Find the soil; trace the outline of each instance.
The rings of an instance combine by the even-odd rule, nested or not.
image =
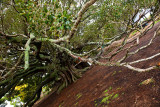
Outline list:
[[[83,77],[78,80],[74,83],[70,85],[66,88],[59,94],[55,94],[55,93],[49,95],[41,101],[34,106],[36,107],[160,107],[160,69],[156,69],[151,71],[141,73],[134,71],[128,69],[124,67],[120,67],[114,66],[115,67],[101,66],[94,66],[84,74]],[[148,47],[142,50],[126,59],[126,61],[131,62],[129,61],[137,60],[141,58],[145,58],[153,55],[160,52],[160,35],[155,38],[153,43]],[[147,44],[152,36],[153,36],[154,32],[160,24],[160,22],[159,22],[144,36],[140,39],[140,44],[137,46],[131,49],[131,51],[133,51]],[[160,56],[151,60],[136,64],[134,66],[142,68],[145,68],[153,65],[157,65],[160,61]],[[121,52],[113,58],[114,60],[120,58],[124,56],[125,52]]]

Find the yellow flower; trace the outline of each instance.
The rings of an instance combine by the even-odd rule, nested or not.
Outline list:
[[[25,88],[29,85],[27,84],[22,84],[24,85],[16,86],[15,89],[16,90],[18,91]]]

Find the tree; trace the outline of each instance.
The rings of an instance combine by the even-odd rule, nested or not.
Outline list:
[[[1,14],[0,39],[1,37],[0,46],[0,97],[1,97],[11,100],[19,97],[25,106],[32,106],[40,97],[42,93],[45,94],[51,90],[58,93],[69,84],[77,80],[89,67],[84,68],[83,65],[80,70],[75,66],[82,62],[87,62],[92,64],[96,64],[108,66],[123,66],[136,71],[142,72],[157,68],[155,66],[144,69],[133,67],[132,64],[151,59],[159,55],[159,53],[148,58],[130,62],[124,62],[125,59],[150,45],[155,37],[159,29],[158,28],[149,44],[139,49],[134,52],[130,52],[131,47],[138,45],[138,38],[144,36],[145,33],[150,30],[158,16],[160,11],[159,6],[159,0],[126,0],[124,1],[116,0],[48,0],[3,0],[0,2],[1,8]],[[151,9],[151,18],[146,20],[146,22],[151,22],[150,26],[145,29],[139,27],[140,21],[145,15],[147,13],[143,13],[135,23],[134,19],[141,9]],[[117,40],[120,40],[117,51],[108,57],[103,57],[104,52],[108,52],[112,50],[112,47]],[[113,61],[112,58],[118,53],[127,49],[126,56],[118,61]],[[141,32],[140,34],[132,39],[129,38],[129,34],[135,31]],[[137,43],[136,43],[130,47],[124,48],[126,44],[136,39],[137,39]],[[99,61],[100,58],[108,59],[108,61],[104,63]]]

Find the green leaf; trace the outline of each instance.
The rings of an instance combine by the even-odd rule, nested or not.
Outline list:
[[[67,20],[67,18],[65,17],[63,19],[65,23]]]
[[[47,13],[48,11],[46,6],[45,5],[43,9],[44,11],[45,12]]]
[[[68,15],[67,14],[67,11],[63,11],[64,16]]]
[[[70,21],[66,21],[65,24],[68,25],[70,24]]]
[[[55,28],[52,26],[51,25],[50,31],[54,30]]]
[[[55,7],[58,8],[59,8],[59,5],[56,3]]]
[[[62,15],[60,12],[58,15],[58,17],[59,19]]]
[[[47,21],[46,19],[45,24],[48,24],[48,20]]]
[[[62,31],[64,29],[64,25],[63,24],[60,28]]]

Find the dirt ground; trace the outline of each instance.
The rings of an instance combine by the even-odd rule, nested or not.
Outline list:
[[[70,85],[62,91],[59,95],[55,94],[51,94],[34,106],[37,107],[160,107],[160,69],[158,69],[143,73],[139,73],[135,71],[132,71],[124,67],[114,67],[98,66],[94,66],[88,71],[76,82]],[[154,43],[147,48],[128,58],[126,61],[131,61],[136,60],[140,58],[145,58],[157,53],[160,52],[160,35],[154,39]],[[140,44],[132,49],[130,50],[132,51],[147,44],[148,43],[150,38],[152,37],[154,32],[160,24],[160,22],[153,27],[153,29],[148,32],[145,36],[140,39]],[[133,66],[144,68],[160,63],[160,57],[157,57],[153,59]],[[125,52],[121,52],[112,59],[118,59],[122,57],[123,56]]]

